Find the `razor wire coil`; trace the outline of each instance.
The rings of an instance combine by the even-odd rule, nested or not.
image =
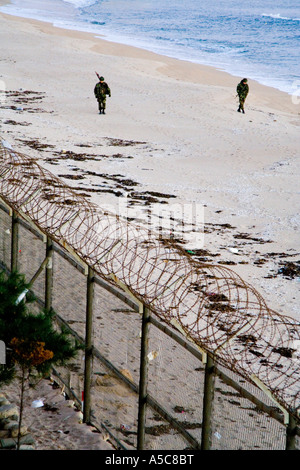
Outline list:
[[[270,309],[260,294],[237,274],[229,268],[196,261],[171,239],[165,239],[145,228],[106,211],[82,197],[47,170],[43,168],[33,159],[2,144],[0,148],[0,195],[5,203],[22,216],[29,218],[40,230],[61,246],[70,248],[101,277],[119,287],[121,283],[137,299],[151,310],[159,318],[171,326],[180,329],[194,343],[214,356],[215,360],[251,382],[259,381],[285,410],[296,415],[299,409],[299,377],[300,369],[299,352],[294,346],[300,342],[299,323]]]

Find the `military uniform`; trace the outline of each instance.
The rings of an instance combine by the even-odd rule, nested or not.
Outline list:
[[[247,83],[247,79],[243,79],[237,86],[237,93],[239,97],[239,107],[237,111],[245,113],[244,108],[244,104],[249,91],[249,87]]]
[[[99,114],[103,113],[104,114],[105,114],[106,102],[106,96],[107,94],[110,98],[111,96],[111,92],[109,87],[106,82],[105,82],[103,77],[100,77],[99,81],[96,85],[94,89],[94,93],[96,98],[98,102],[99,110]]]

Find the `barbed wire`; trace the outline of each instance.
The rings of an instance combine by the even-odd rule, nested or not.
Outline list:
[[[19,214],[29,218],[39,229],[61,246],[70,248],[101,277],[118,287],[122,286],[167,324],[180,330],[194,343],[213,356],[215,360],[238,374],[252,383],[259,384],[268,391],[285,410],[297,416],[299,409],[299,354],[300,334],[299,323],[270,309],[260,294],[231,269],[197,261],[170,238],[164,238],[142,226],[138,225],[102,209],[81,196],[48,171],[40,166],[36,160],[5,146],[3,142],[0,146],[0,194],[4,202]]]

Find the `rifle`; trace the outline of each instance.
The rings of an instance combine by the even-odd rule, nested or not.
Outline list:
[[[99,80],[100,80],[100,75],[96,72],[95,72]]]

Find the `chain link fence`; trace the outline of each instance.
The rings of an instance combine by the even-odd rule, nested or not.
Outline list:
[[[107,433],[117,449],[137,449],[141,340],[142,317],[134,303],[120,291],[99,279],[95,284],[94,296],[92,381],[91,379],[91,421]],[[154,317],[150,323],[148,351],[148,402],[145,421],[145,433],[144,448],[154,450],[177,450],[200,449],[202,440],[203,406],[205,379],[205,365],[202,360],[202,353],[195,347],[186,342],[186,338],[170,329]],[[274,402],[268,398],[264,392],[219,364],[217,369],[226,376],[226,381],[220,374],[214,374],[214,380],[210,435],[210,448],[218,450],[284,450],[287,444],[287,426],[284,422],[284,415]],[[59,246],[53,252],[53,283],[52,306],[61,322],[71,329],[74,335],[84,343],[86,323],[86,303],[87,277],[83,267]],[[25,221],[19,219],[18,244],[18,270],[25,274],[27,280],[31,280],[38,271],[44,259],[46,242],[41,234]],[[54,371],[55,380],[66,387],[67,394],[81,405],[84,387],[85,364],[83,351],[68,367]],[[11,243],[12,219],[5,205],[0,205],[0,239],[2,268],[8,271],[11,264]],[[44,306],[45,290],[45,270],[42,270],[31,288],[39,301],[36,306],[37,310]],[[299,431],[296,427],[294,447],[299,449]],[[251,395],[251,400],[245,397],[245,391]],[[230,380],[234,382],[234,387],[230,385]],[[265,404],[265,412],[260,404]]]

